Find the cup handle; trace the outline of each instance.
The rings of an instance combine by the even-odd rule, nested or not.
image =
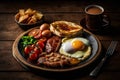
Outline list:
[[[110,25],[110,21],[111,23],[110,18],[108,15],[104,14],[103,17],[103,27]]]

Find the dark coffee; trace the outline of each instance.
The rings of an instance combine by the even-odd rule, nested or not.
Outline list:
[[[103,17],[104,13],[103,15],[104,11],[103,7],[102,7],[98,5],[88,5],[85,9],[86,16],[85,17],[86,22],[86,26],[89,30],[94,31],[100,30],[102,27],[100,26],[103,26],[103,22],[104,16]]]
[[[98,14],[102,13],[102,10],[98,7],[91,7],[87,9],[87,12],[90,14]]]

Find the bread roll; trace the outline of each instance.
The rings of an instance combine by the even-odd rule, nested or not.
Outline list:
[[[50,24],[50,31],[54,33],[56,35],[60,37],[74,37],[79,35],[80,37],[82,35],[83,29],[81,26],[76,24],[72,22],[64,21],[56,21]]]

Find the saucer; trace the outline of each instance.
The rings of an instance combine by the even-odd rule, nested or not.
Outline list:
[[[86,21],[85,21],[85,18],[81,19],[80,24],[84,28],[92,32],[95,32],[95,33],[101,33],[102,32],[102,33],[108,30],[110,26],[110,20],[104,21],[103,24],[106,24],[105,26],[103,26],[101,25],[101,29],[90,29],[86,26]],[[107,23],[107,24],[106,24]]]

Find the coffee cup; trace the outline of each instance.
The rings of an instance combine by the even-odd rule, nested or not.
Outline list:
[[[89,6],[85,7],[85,14],[86,12],[85,18],[86,26],[89,30],[94,31],[96,31],[101,30],[106,28],[107,25],[108,27],[110,20],[108,16],[104,14],[104,8],[102,6],[96,5],[87,5]]]

